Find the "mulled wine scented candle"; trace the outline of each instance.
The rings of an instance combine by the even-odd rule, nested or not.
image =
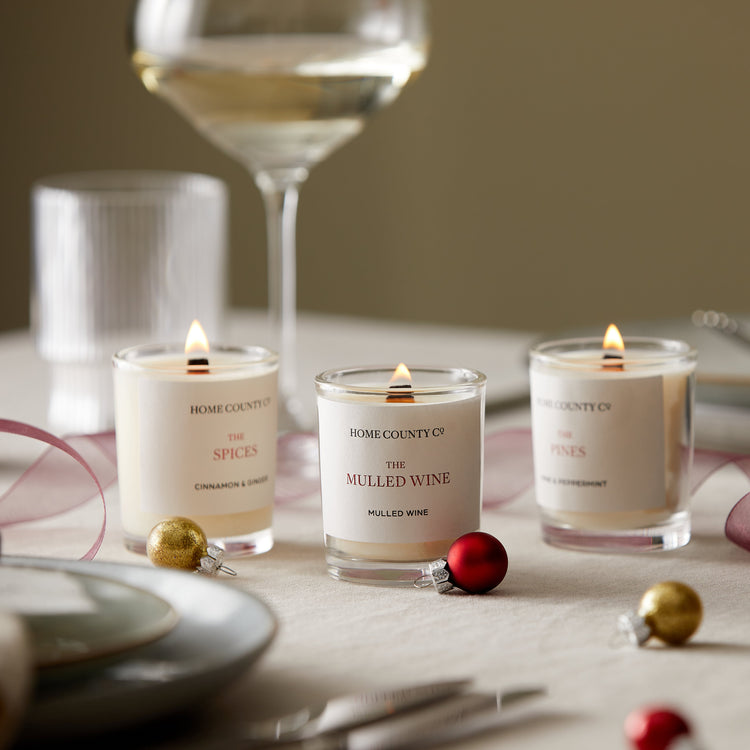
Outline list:
[[[611,326],[604,341],[588,337],[541,344],[530,351],[530,376],[535,485],[544,539],[552,545],[589,550],[618,550],[671,549],[685,545],[690,539],[688,472],[692,463],[695,351],[683,342],[651,338],[621,338],[615,326]]]
[[[278,357],[262,347],[209,347],[202,331],[192,328],[185,346],[148,345],[123,350],[114,356],[115,418],[121,513],[126,547],[143,554],[148,533],[162,518],[186,515],[202,528],[212,544],[219,544],[231,555],[260,553],[272,548],[272,520],[276,459]]]
[[[326,371],[315,378],[318,406],[321,490],[326,553],[329,572],[333,578],[386,585],[410,585],[428,571],[429,562],[446,554],[453,540],[479,528],[481,502],[485,376],[470,369],[408,368],[401,364],[395,371],[390,366]]]

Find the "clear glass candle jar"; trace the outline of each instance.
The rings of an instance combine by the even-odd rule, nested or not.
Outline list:
[[[210,542],[224,548],[229,555],[265,553],[273,545],[272,520],[276,464],[278,355],[260,347],[212,347],[206,363],[190,364],[183,347],[157,344],[126,349],[114,355],[115,420],[121,514],[126,547],[143,554],[149,531],[165,517],[187,516],[203,528]]]
[[[328,569],[333,578],[385,585],[410,585],[428,571],[430,561],[443,557],[456,537],[479,528],[481,510],[485,376],[473,369],[412,367],[410,384],[390,384],[394,371],[390,366],[325,371],[316,377],[323,521]]]
[[[557,546],[580,549],[635,551],[651,549],[671,549],[686,545],[690,538],[689,488],[688,478],[693,456],[693,413],[696,352],[683,342],[657,338],[624,338],[625,350],[615,355],[603,350],[601,339],[583,338],[543,343],[530,351],[530,381],[536,497],[545,541]]]

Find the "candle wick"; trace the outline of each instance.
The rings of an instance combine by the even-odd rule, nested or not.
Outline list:
[[[608,369],[619,370],[625,369],[622,363],[623,355],[620,351],[608,349],[604,353],[603,358],[605,361],[603,366]]]
[[[388,402],[414,402],[414,398],[412,392],[412,385],[409,383],[404,383],[400,384],[393,384],[389,385],[386,400]]]
[[[208,373],[209,362],[207,357],[189,357],[187,362],[189,374],[203,374]]]

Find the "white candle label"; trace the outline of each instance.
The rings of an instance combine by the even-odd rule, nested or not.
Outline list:
[[[621,377],[584,379],[554,375],[531,370],[531,400],[536,496],[540,506],[553,510],[584,512],[611,512],[649,510],[665,507],[665,470],[663,387],[662,376],[633,378]]]
[[[353,541],[380,543],[411,543],[452,539],[478,528],[481,499],[482,444],[481,439],[481,399],[473,398],[438,404],[364,404],[320,398],[318,402],[321,455],[321,489],[323,497],[323,521],[326,534]]]
[[[199,373],[182,382],[143,378],[139,383],[138,404],[140,425],[141,511],[164,515],[221,515],[246,512],[271,505],[273,500],[276,453],[276,375],[271,373],[267,375],[240,379],[202,380]]]

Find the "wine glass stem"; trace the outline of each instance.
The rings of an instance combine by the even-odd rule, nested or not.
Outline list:
[[[300,402],[297,397],[296,324],[296,222],[299,188],[304,178],[296,169],[294,175],[271,175],[265,171],[256,175],[256,181],[263,197],[267,222],[269,319],[272,337],[280,359],[279,376],[279,432],[298,431],[303,428]]]

